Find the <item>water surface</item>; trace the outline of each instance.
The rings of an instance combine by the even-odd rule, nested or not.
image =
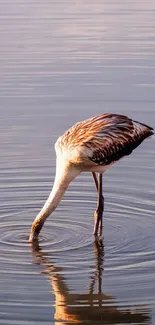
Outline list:
[[[155,127],[155,5],[154,1],[88,1],[26,1],[0,0],[0,42],[1,46],[0,65],[0,140],[1,144],[0,185],[0,325],[68,324],[155,324],[155,316],[155,158],[154,139],[146,140],[130,157],[124,158],[104,175],[105,212],[104,217],[104,233],[102,241],[95,242],[92,235],[93,225],[93,215],[96,205],[97,193],[90,174],[81,174],[70,186],[58,208],[47,221],[41,233],[39,245],[31,247],[28,243],[29,230],[32,222],[51,190],[55,173],[55,159],[54,144],[58,136],[77,121],[105,112],[121,113]]]

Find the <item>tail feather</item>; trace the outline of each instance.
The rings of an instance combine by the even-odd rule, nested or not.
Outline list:
[[[154,134],[154,129],[151,127],[143,123],[133,120],[133,123],[135,127],[135,130],[138,136],[139,133],[140,138],[142,135],[143,140],[148,137]]]
[[[150,135],[154,134],[154,129],[151,127],[143,123],[133,120],[133,122],[143,127],[144,127],[145,130],[151,133],[150,134]]]

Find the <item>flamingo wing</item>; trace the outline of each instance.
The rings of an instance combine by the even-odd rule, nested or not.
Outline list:
[[[88,120],[85,122],[89,124],[89,128],[86,133],[85,140],[87,137],[87,140],[83,142],[85,146],[90,149],[91,155],[87,156],[90,160],[99,165],[108,165],[118,160],[124,156],[130,155],[133,150],[146,138],[153,134],[153,129],[146,125],[132,120],[123,115],[111,114],[103,114],[99,116],[91,119],[92,121]]]

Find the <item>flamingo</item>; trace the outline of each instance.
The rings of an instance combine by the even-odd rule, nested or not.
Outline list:
[[[94,236],[102,236],[102,223],[104,207],[104,198],[102,194],[102,174],[116,162],[126,155],[130,155],[133,150],[140,145],[142,141],[154,133],[152,128],[142,123],[133,120],[123,115],[109,113],[105,113],[77,123],[69,129],[61,136],[57,140],[55,145],[56,157],[56,173],[53,188],[46,202],[32,224],[30,234],[29,241],[32,242],[38,239],[38,236],[48,216],[55,210],[68,187],[71,181],[82,172],[91,172],[98,192],[98,200],[96,209],[94,215]]]

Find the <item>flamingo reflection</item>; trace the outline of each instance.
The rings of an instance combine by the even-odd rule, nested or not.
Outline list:
[[[117,302],[112,295],[104,294],[102,292],[102,279],[104,268],[104,248],[102,240],[97,239],[94,243],[94,251],[96,262],[96,269],[91,279],[89,289],[87,294],[82,293],[78,294],[71,293],[69,289],[64,276],[63,275],[64,267],[59,267],[50,261],[50,259],[41,249],[38,242],[33,243],[31,246],[36,262],[40,264],[43,269],[42,273],[46,275],[48,278],[55,296],[55,313],[54,315],[55,325],[78,324],[84,324],[82,325],[91,324],[97,325],[110,324],[150,324],[149,308],[145,305],[139,305],[131,308],[123,306],[123,307],[117,306]],[[96,284],[97,282],[97,293],[94,292]]]

